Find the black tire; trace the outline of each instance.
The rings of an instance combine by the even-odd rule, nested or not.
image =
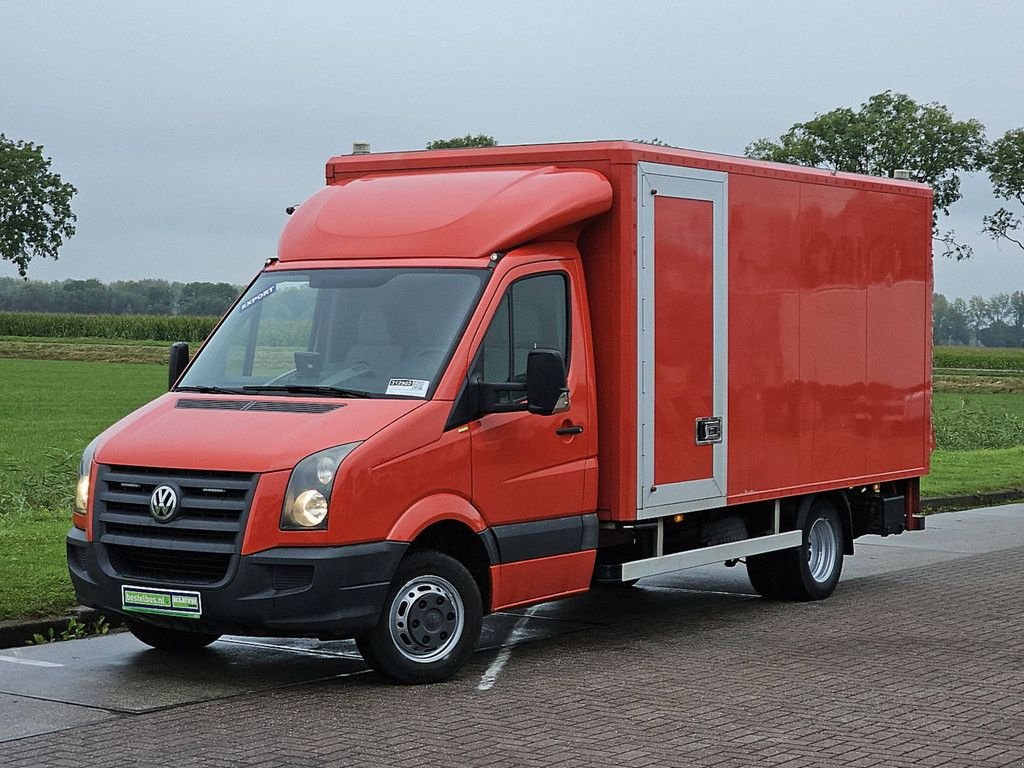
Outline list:
[[[827,498],[819,497],[812,500],[809,505],[802,505],[797,517],[797,526],[802,532],[802,542],[799,548],[774,553],[779,557],[777,576],[782,598],[799,601],[809,601],[825,599],[833,593],[841,576],[844,554],[844,540],[842,524],[838,511]]]
[[[198,650],[207,646],[220,638],[220,634],[175,629],[159,626],[140,620],[132,618],[126,618],[125,623],[130,632],[140,641],[158,650],[172,652],[185,652]]]
[[[767,599],[780,599],[784,597],[785,591],[783,586],[780,582],[781,568],[780,560],[777,552],[746,557],[746,565],[748,577],[754,590],[761,596]]]
[[[629,579],[631,580],[619,581],[608,581],[592,582],[591,588],[614,590],[619,590],[619,591],[631,589],[638,583],[639,579]]]
[[[471,574],[461,563],[449,556],[433,550],[418,550],[407,555],[399,565],[376,626],[355,641],[366,663],[377,672],[399,683],[418,684],[442,682],[460,670],[474,650],[480,635],[482,620],[482,602],[479,588]]]

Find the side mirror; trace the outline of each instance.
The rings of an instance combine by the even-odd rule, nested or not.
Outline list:
[[[529,351],[527,362],[527,410],[531,413],[542,415],[550,415],[568,408],[568,399],[567,377],[563,355],[559,350],[541,348]]]
[[[187,342],[175,342],[170,347],[168,374],[168,389],[173,388],[187,366],[189,361],[189,346]]]

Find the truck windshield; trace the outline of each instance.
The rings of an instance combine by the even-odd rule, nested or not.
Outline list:
[[[348,268],[265,272],[250,287],[199,354],[175,389],[196,391],[365,397],[429,397],[482,291],[489,272],[479,269]]]

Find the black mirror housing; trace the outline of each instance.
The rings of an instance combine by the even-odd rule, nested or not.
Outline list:
[[[488,383],[477,380],[474,384],[472,400],[475,412],[481,414],[518,412],[527,410],[527,403],[522,401],[522,396],[526,394],[526,384],[509,382],[497,383]],[[509,397],[504,397],[506,393],[510,393]]]
[[[189,344],[186,342],[175,342],[170,347],[168,371],[168,390],[172,389],[184,371],[188,364],[189,360]]]
[[[527,360],[527,410],[531,413],[542,415],[550,415],[554,413],[561,399],[568,393],[565,363],[562,353],[556,349],[538,348],[530,351]]]

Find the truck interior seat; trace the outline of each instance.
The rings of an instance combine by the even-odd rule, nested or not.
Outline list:
[[[399,344],[394,343],[387,314],[377,310],[364,310],[358,318],[356,342],[345,356],[343,365],[347,367],[362,363],[368,366],[372,373],[377,376],[391,376],[396,364],[400,358],[402,349]]]

